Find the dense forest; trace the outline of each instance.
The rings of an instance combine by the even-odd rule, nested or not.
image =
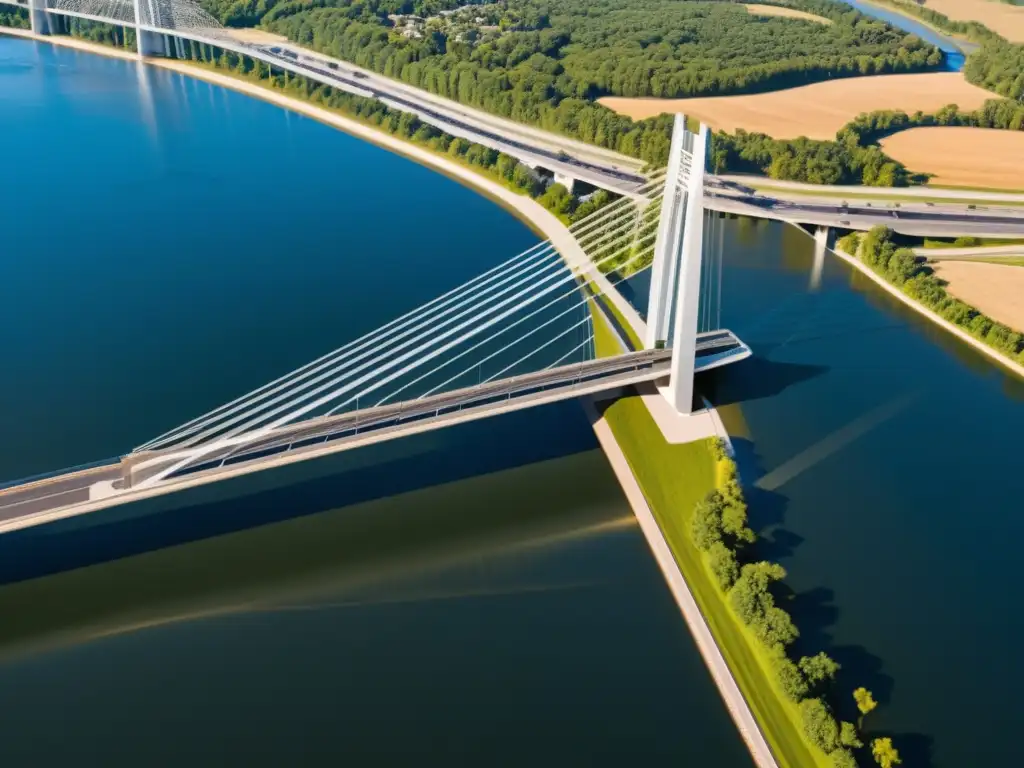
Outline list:
[[[1019,100],[1024,98],[1024,44],[1011,43],[1001,39],[987,41],[981,49],[968,57],[965,69],[965,76],[970,82],[1009,98]]]
[[[505,0],[486,9],[501,8],[500,21],[477,30],[453,29],[437,19],[428,19],[423,33],[408,34],[390,14],[435,15],[462,5],[460,0],[267,0],[258,2],[205,0],[205,7],[229,25],[250,25],[257,22],[306,46],[331,54],[431,91],[529,124],[534,124],[657,163],[665,162],[669,120],[634,122],[592,102],[601,95],[664,96],[739,93],[780,88],[827,78],[882,72],[915,71],[936,67],[942,60],[938,50],[829,0],[792,0],[791,5],[829,18],[833,24],[751,16],[742,6],[729,2],[678,2],[674,0],[546,0]]]
[[[732,2],[679,2],[675,0],[600,0],[590,7],[577,0],[512,0],[467,6],[462,0],[204,0],[205,7],[227,23],[239,26],[259,24],[306,45],[469,104],[641,158],[658,166],[667,160],[671,118],[666,116],[635,122],[594,103],[594,98],[607,93],[627,95],[680,95],[755,91],[835,76],[928,68],[940,63],[937,50],[830,0],[789,0],[787,5],[828,18],[831,25],[789,19],[756,17]],[[965,125],[1021,130],[1024,107],[1010,100],[991,100],[978,112],[961,113],[952,105],[931,116],[888,112],[863,115],[840,131],[835,141],[779,140],[757,133],[717,134],[711,160],[713,170],[765,174],[772,178],[828,184],[904,185],[921,179],[884,153],[876,142],[884,135],[919,125]],[[951,26],[984,42],[982,49],[968,57],[967,78],[1016,99],[1024,95],[1024,46],[1009,43],[980,25],[949,22]],[[98,41],[125,45],[123,33],[81,23],[75,33]]]

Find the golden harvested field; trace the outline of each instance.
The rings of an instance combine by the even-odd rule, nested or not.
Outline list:
[[[832,24],[831,20],[814,14],[794,9],[777,6],[757,4],[746,4],[745,7],[751,15],[762,16],[774,16],[806,20],[828,25]]]
[[[886,75],[840,79],[767,93],[720,97],[702,97],[683,99],[644,99],[617,97],[606,97],[599,100],[601,104],[637,120],[666,112],[679,112],[698,118],[716,130],[732,132],[739,128],[752,132],[760,132],[781,139],[803,136],[816,139],[833,139],[841,127],[863,112],[901,109],[911,114],[918,110],[933,112],[945,105],[956,102],[963,111],[977,109],[994,94],[966,82],[961,73],[935,73]]]
[[[887,154],[903,163],[913,171],[934,174],[931,183],[945,185],[984,187],[1016,190],[1024,187],[1024,132],[966,127],[923,127],[900,132],[881,140],[881,146]]]
[[[954,20],[965,21],[978,21],[1009,40],[1015,42],[1024,42],[1024,6],[1016,6],[991,0],[926,0],[925,7],[943,14]]]
[[[947,290],[954,296],[976,307],[991,318],[1017,330],[1024,330],[1024,267],[962,261],[944,261],[933,266],[938,277],[948,282]]]

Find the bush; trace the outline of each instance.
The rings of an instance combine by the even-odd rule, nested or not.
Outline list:
[[[838,723],[825,703],[819,698],[804,699],[800,704],[801,719],[805,733],[810,741],[828,754],[840,747]]]
[[[713,491],[702,501],[696,506],[691,521],[691,537],[696,547],[700,550],[706,552],[716,543],[722,543],[723,539],[722,517],[723,505],[721,497],[717,491]]]
[[[735,553],[718,540],[710,546],[707,553],[709,565],[723,592],[728,591],[734,584],[739,574],[739,566]]]
[[[808,684],[799,668],[786,654],[784,649],[780,646],[772,660],[772,666],[781,690],[792,701],[797,702],[805,698],[809,692]]]

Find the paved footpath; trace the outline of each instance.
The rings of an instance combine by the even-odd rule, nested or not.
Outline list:
[[[691,633],[733,720],[736,725],[758,768],[779,768],[777,763],[727,665],[699,608],[682,575],[625,457],[605,419],[599,418],[592,404],[588,404],[588,411],[592,418],[594,430],[634,512],[636,518],[669,587],[689,627]]]

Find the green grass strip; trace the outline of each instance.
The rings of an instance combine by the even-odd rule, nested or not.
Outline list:
[[[777,688],[767,655],[758,642],[738,620],[690,539],[688,528],[692,511],[699,500],[715,487],[716,471],[711,440],[676,445],[667,443],[641,399],[635,396],[619,399],[606,410],[605,416],[637,479],[682,573],[737,683],[761,728],[781,768],[829,767],[828,757],[805,742],[797,706],[784,697]]]

